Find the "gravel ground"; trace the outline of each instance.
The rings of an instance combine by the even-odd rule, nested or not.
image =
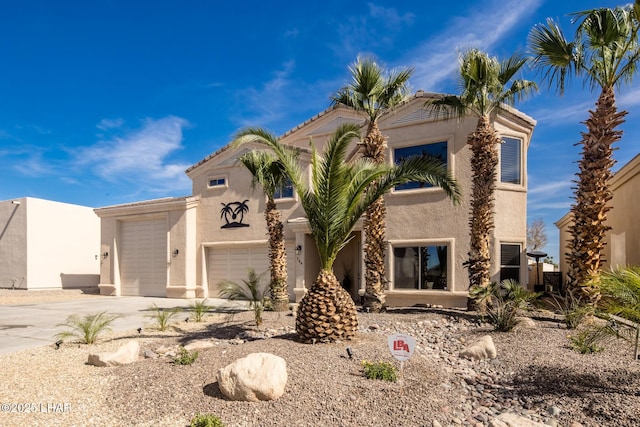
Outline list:
[[[513,413],[539,423],[563,426],[638,426],[640,363],[633,361],[631,346],[618,340],[601,353],[583,356],[567,348],[567,331],[562,324],[550,318],[536,317],[536,327],[508,333],[494,332],[469,312],[439,309],[400,309],[381,314],[359,314],[360,330],[355,340],[340,343],[308,345],[294,341],[294,316],[267,312],[262,330],[257,332],[250,312],[231,314],[213,313],[201,324],[182,322],[169,332],[148,331],[109,335],[93,346],[65,343],[58,351],[49,346],[1,356],[0,404],[13,404],[9,413],[4,405],[0,417],[1,426],[186,426],[196,413],[216,413],[227,427],[242,426],[500,426],[494,420],[502,413]],[[217,370],[252,352],[268,352],[283,357],[287,361],[288,379],[286,393],[276,401],[255,403],[229,401],[222,396],[215,379]],[[387,346],[387,335],[400,331],[416,338],[418,345],[411,359],[404,364],[401,381],[394,383],[363,378],[360,361],[393,361]],[[100,368],[85,364],[89,352],[112,351],[131,338],[141,342],[141,354],[158,355],[127,366]],[[458,357],[459,351],[485,334],[492,335],[499,356],[493,361],[471,361]],[[209,340],[214,347],[199,350],[199,357],[192,366],[174,365],[164,354],[195,340]],[[347,358],[346,346],[352,348],[354,359]]]

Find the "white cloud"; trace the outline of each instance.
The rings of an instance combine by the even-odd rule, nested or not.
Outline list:
[[[415,71],[412,80],[415,87],[429,91],[437,91],[442,81],[454,75],[455,71],[458,67],[458,59],[457,52],[462,48],[476,47],[489,52],[492,46],[503,40],[507,33],[519,26],[526,16],[532,15],[542,2],[542,0],[516,0],[506,1],[494,0],[489,4],[485,4],[471,15],[455,17],[444,31],[425,41],[419,46],[407,53],[403,62],[415,64]]]
[[[180,190],[189,191],[190,183],[183,171],[191,165],[186,163],[172,162],[168,160],[169,155],[182,148],[182,129],[190,124],[184,119],[178,117],[170,116],[159,120],[145,119],[141,128],[122,135],[113,137],[99,142],[93,146],[79,150],[76,155],[78,166],[91,166],[95,174],[104,179],[111,182],[120,182],[125,181],[139,186],[145,191],[159,192]]]
[[[630,89],[623,87],[619,92],[619,94],[616,99],[618,104],[619,108],[627,110],[634,106],[640,105],[640,87]]]
[[[124,123],[124,120],[120,118],[116,118],[118,119],[102,119],[96,126],[98,129],[105,130],[116,128],[120,128]]]
[[[412,25],[416,16],[412,13],[408,13],[400,14],[395,8],[388,8],[371,3],[368,3],[369,11],[371,17],[381,19],[386,27],[395,27],[399,25]]]

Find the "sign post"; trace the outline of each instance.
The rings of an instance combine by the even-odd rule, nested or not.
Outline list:
[[[404,361],[408,360],[412,355],[416,345],[416,340],[411,336],[399,333],[388,336],[388,343],[390,351],[394,358],[400,361],[400,376],[402,382],[403,380],[403,367]]]

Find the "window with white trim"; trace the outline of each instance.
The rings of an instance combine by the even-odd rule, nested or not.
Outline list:
[[[522,140],[517,138],[507,137],[502,137],[501,151],[500,166],[501,164],[500,177],[501,183],[522,184]]]
[[[436,289],[447,290],[447,273],[448,245],[426,245],[424,246],[393,246],[394,268],[394,289],[416,289],[421,290]]]
[[[446,140],[441,142],[438,142],[414,146],[404,147],[394,149],[394,160],[397,165],[402,159],[417,155],[433,157],[439,160],[446,166],[447,164],[447,144]],[[424,182],[411,182],[394,187],[394,191],[398,191],[432,187],[432,185]]]
[[[521,258],[522,246],[519,244],[501,244],[500,249],[500,282],[509,279],[515,280],[516,282],[520,283],[520,276]]]
[[[213,178],[209,179],[208,183],[208,187],[210,188],[219,187],[225,187],[226,185],[226,178],[224,177],[215,177],[217,178]]]

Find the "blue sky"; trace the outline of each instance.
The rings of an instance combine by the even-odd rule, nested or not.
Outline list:
[[[497,0],[445,2],[385,1],[264,2],[162,1],[26,1],[4,3],[0,17],[0,171],[0,200],[27,196],[97,207],[161,197],[189,195],[192,188],[183,170],[227,143],[236,130],[248,125],[262,126],[281,134],[329,106],[329,95],[347,82],[347,67],[360,52],[374,53],[387,67],[415,66],[411,89],[454,93],[458,48],[476,47],[502,57],[525,49],[530,28],[550,16],[559,21],[567,34],[574,33],[568,13],[595,7],[615,7],[618,1]],[[576,79],[562,98],[542,85],[538,94],[516,107],[539,121],[529,151],[529,221],[543,217],[550,242],[544,250],[558,259],[557,231],[553,224],[569,209],[579,153],[580,131],[598,95]],[[637,81],[618,92],[618,106],[629,111],[616,158],[620,167],[638,153],[640,86]],[[526,70],[524,77],[537,80],[538,74]]]

